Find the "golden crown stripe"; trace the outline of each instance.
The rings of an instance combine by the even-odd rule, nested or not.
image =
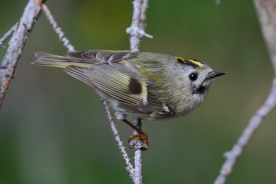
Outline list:
[[[200,67],[204,66],[203,65],[201,62],[190,59],[189,60],[189,61],[199,66]]]
[[[197,66],[200,67],[202,67],[204,65],[199,61],[191,59],[185,59],[181,57],[175,57],[175,59],[179,62],[181,62],[185,64],[185,63],[188,64],[188,62],[192,63]]]

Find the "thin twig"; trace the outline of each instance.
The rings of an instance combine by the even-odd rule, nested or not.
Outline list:
[[[137,140],[139,141],[135,141],[135,150],[134,163],[135,167],[134,182],[136,184],[142,184],[142,149],[146,147],[147,149],[147,145],[144,145],[144,143],[145,142]],[[141,129],[142,124],[140,119],[136,118],[134,118],[133,122],[135,126]],[[134,133],[134,134],[138,134],[135,130]],[[138,150],[137,148],[138,146]]]
[[[18,24],[18,22],[3,36],[0,40],[0,48],[7,48],[2,44],[4,44],[6,40],[10,38],[10,37],[17,28]]]
[[[61,29],[57,24],[57,23],[54,19],[54,18],[51,13],[47,6],[44,3],[42,6],[43,10],[45,13],[48,19],[52,25],[55,31],[59,37],[61,41],[62,41],[64,46],[68,49],[68,52],[72,52],[75,51],[73,46],[70,43],[68,39],[64,36],[64,31],[63,33]]]
[[[215,184],[224,184],[231,173],[236,162],[238,158],[242,153],[244,149],[248,144],[254,134],[263,122],[264,117],[268,115],[271,110],[276,107],[276,78],[275,78],[269,95],[265,102],[252,118],[241,136],[237,142],[233,147],[232,150],[224,154],[226,160],[221,169],[220,174],[216,179]],[[267,1],[259,0],[254,0],[255,5],[258,15],[262,30],[263,35],[266,42],[274,72],[276,77],[276,17],[276,7],[274,6],[275,2],[274,0],[265,0]]]
[[[224,153],[224,157],[226,157],[226,160],[221,169],[220,174],[217,178],[215,182],[215,184],[223,184],[227,181],[226,180],[231,173],[236,162],[239,157],[244,149],[248,144],[252,137],[256,131],[260,126],[265,116],[267,116],[270,111],[275,107],[276,103],[276,80],[274,80],[270,95],[269,95],[267,99],[263,105],[252,118],[249,123],[249,124],[246,128],[237,142],[233,147],[231,151]]]
[[[12,37],[10,41],[9,42],[9,46],[2,62],[0,70],[0,106],[1,108],[6,93],[10,82],[13,77],[15,70],[16,66],[21,55],[25,44],[36,21],[40,14],[41,8],[39,5],[42,3],[42,0],[40,1],[29,0],[29,1],[20,20],[18,24],[17,29],[15,29]]]
[[[131,163],[130,162],[130,157],[129,159],[127,152],[126,154],[125,148],[121,139],[117,129],[116,128],[115,122],[113,121],[113,117],[109,108],[109,107],[108,103],[106,99],[102,99],[102,102],[104,105],[107,116],[110,123],[111,128],[115,139],[121,152],[126,164],[126,169],[129,173],[130,177],[134,183],[134,169]]]
[[[134,51],[138,51],[140,40],[141,37],[145,36],[150,38],[154,38],[150,35],[145,33],[144,28],[144,23],[140,24],[141,22],[144,22],[145,18],[145,13],[147,6],[147,2],[146,0],[144,4],[143,1],[144,0],[134,0],[133,4],[134,6],[134,10],[133,14],[132,23],[131,25],[126,31],[130,36],[131,50]],[[141,20],[142,17],[142,21]]]
[[[144,30],[146,25],[145,22],[146,17],[145,14],[148,4],[148,0],[134,0],[133,4],[134,8],[132,20],[132,24],[131,25],[126,31],[130,36],[130,46],[132,51],[139,51],[139,47],[140,39],[143,35],[150,38],[154,38],[150,35],[146,34]],[[132,140],[136,142],[135,143],[131,142],[130,145],[136,144],[134,147],[136,148],[135,153],[134,160],[135,158],[134,164],[135,162],[135,168],[134,183],[137,184],[142,184],[142,148],[147,149],[147,145],[144,145],[143,141],[140,141]],[[134,125],[141,129],[142,124],[140,120],[136,118],[134,118]],[[137,134],[136,130],[135,132],[134,130],[134,134]],[[138,150],[137,146],[139,146]]]
[[[143,0],[141,10],[140,18],[139,27],[140,29],[145,30],[146,26],[146,11],[148,7],[148,0]],[[151,35],[150,38],[153,38]]]

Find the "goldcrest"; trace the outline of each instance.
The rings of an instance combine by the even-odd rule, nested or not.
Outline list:
[[[72,52],[65,56],[60,56],[39,52],[34,54],[38,60],[32,63],[41,66],[63,67],[65,72],[94,88],[101,96],[102,98],[107,99],[110,105],[115,110],[117,119],[123,120],[128,116],[144,120],[162,120],[169,119],[186,115],[201,104],[206,96],[211,84],[212,80],[217,77],[226,74],[223,72],[215,72],[206,64],[198,60],[172,56],[164,54],[141,52],[88,50],[90,51]]]

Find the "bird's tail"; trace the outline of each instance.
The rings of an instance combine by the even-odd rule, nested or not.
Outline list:
[[[96,63],[92,61],[87,59],[79,58],[75,58],[64,56],[60,56],[46,53],[42,52],[36,52],[34,56],[38,59],[32,63],[32,64],[40,66],[47,66],[64,68],[68,66],[72,66],[87,67],[94,67],[92,66]]]

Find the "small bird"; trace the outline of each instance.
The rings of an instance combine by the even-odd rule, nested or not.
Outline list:
[[[147,135],[127,120],[126,117],[132,117],[141,120],[164,120],[184,116],[200,105],[203,101],[209,89],[212,80],[217,77],[225,74],[225,72],[215,72],[206,64],[198,60],[172,56],[164,54],[144,52],[122,51],[88,50],[90,51],[71,52],[66,56],[59,56],[41,52],[35,53],[36,61],[31,64],[42,66],[62,67],[68,74],[94,88],[101,98],[106,99],[115,111],[116,118],[125,122],[139,133],[139,135],[134,135],[130,138],[141,140],[148,144]]]

